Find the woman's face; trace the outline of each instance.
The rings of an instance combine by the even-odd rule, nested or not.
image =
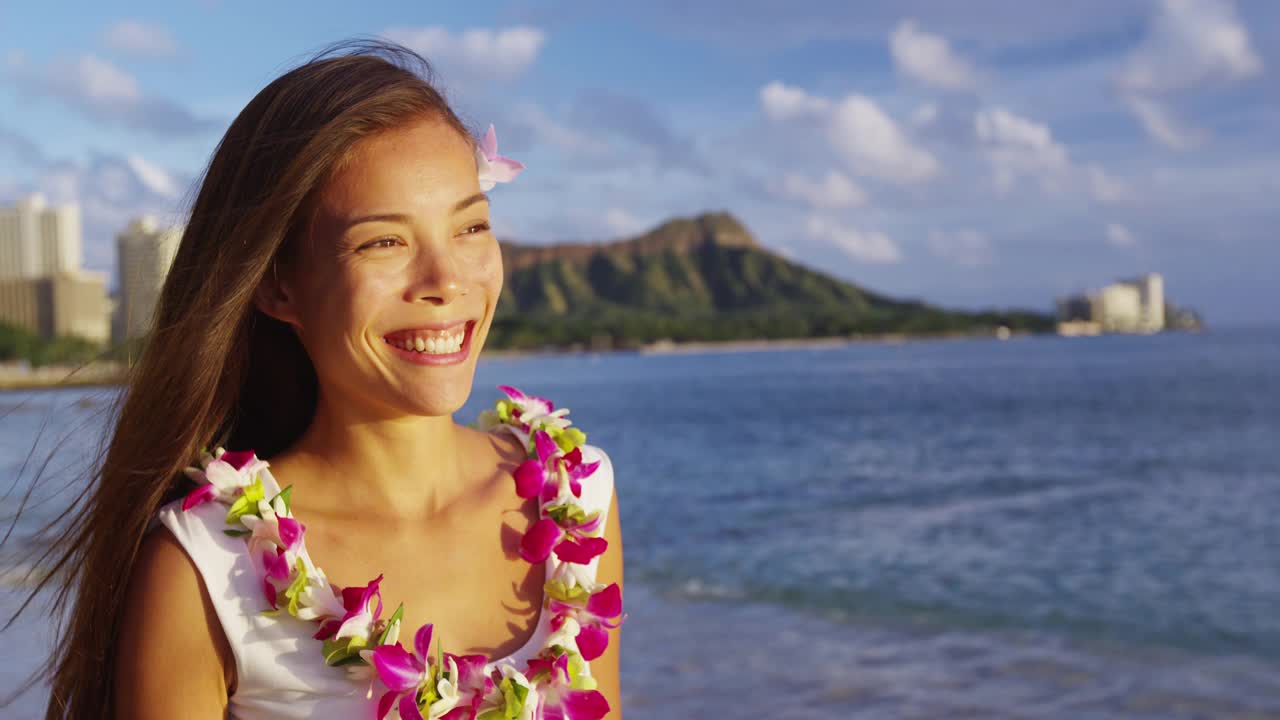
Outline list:
[[[499,244],[489,228],[489,204],[480,189],[472,147],[453,127],[433,119],[366,138],[357,145],[349,162],[319,193],[299,258],[280,278],[283,313],[272,313],[293,324],[316,369],[324,397],[346,404],[357,403],[382,414],[448,415],[458,410],[469,397],[478,355],[489,330],[504,280]]]

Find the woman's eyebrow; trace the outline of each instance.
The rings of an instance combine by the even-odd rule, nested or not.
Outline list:
[[[488,197],[484,192],[479,192],[460,201],[454,205],[453,212],[457,213],[478,202],[490,202]]]
[[[355,217],[343,224],[345,230],[359,224],[369,222],[393,222],[408,224],[412,221],[409,215],[401,213],[382,213]],[[489,198],[484,192],[474,194],[455,203],[452,212],[457,213],[478,202],[488,202]]]

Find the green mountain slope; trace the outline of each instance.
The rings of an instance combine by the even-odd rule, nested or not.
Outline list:
[[[640,237],[608,243],[535,246],[502,242],[506,280],[487,346],[521,348],[586,344],[596,347],[630,347],[660,339],[699,340],[814,337],[860,333],[931,333],[977,331],[1004,325],[1016,330],[1045,331],[1053,327],[1050,317],[1034,313],[954,313],[919,302],[895,300],[792,262],[761,247],[744,226],[728,213],[709,213],[693,218],[670,220]]]

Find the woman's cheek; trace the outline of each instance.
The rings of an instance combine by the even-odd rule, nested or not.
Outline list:
[[[472,282],[485,286],[492,289],[501,287],[503,276],[502,260],[500,247],[495,239],[469,264],[473,269]]]

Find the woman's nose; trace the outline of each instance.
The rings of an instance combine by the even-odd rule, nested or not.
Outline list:
[[[459,261],[450,251],[433,248],[423,248],[413,266],[413,277],[409,288],[410,302],[430,302],[438,304],[448,304],[465,292],[465,281]]]

